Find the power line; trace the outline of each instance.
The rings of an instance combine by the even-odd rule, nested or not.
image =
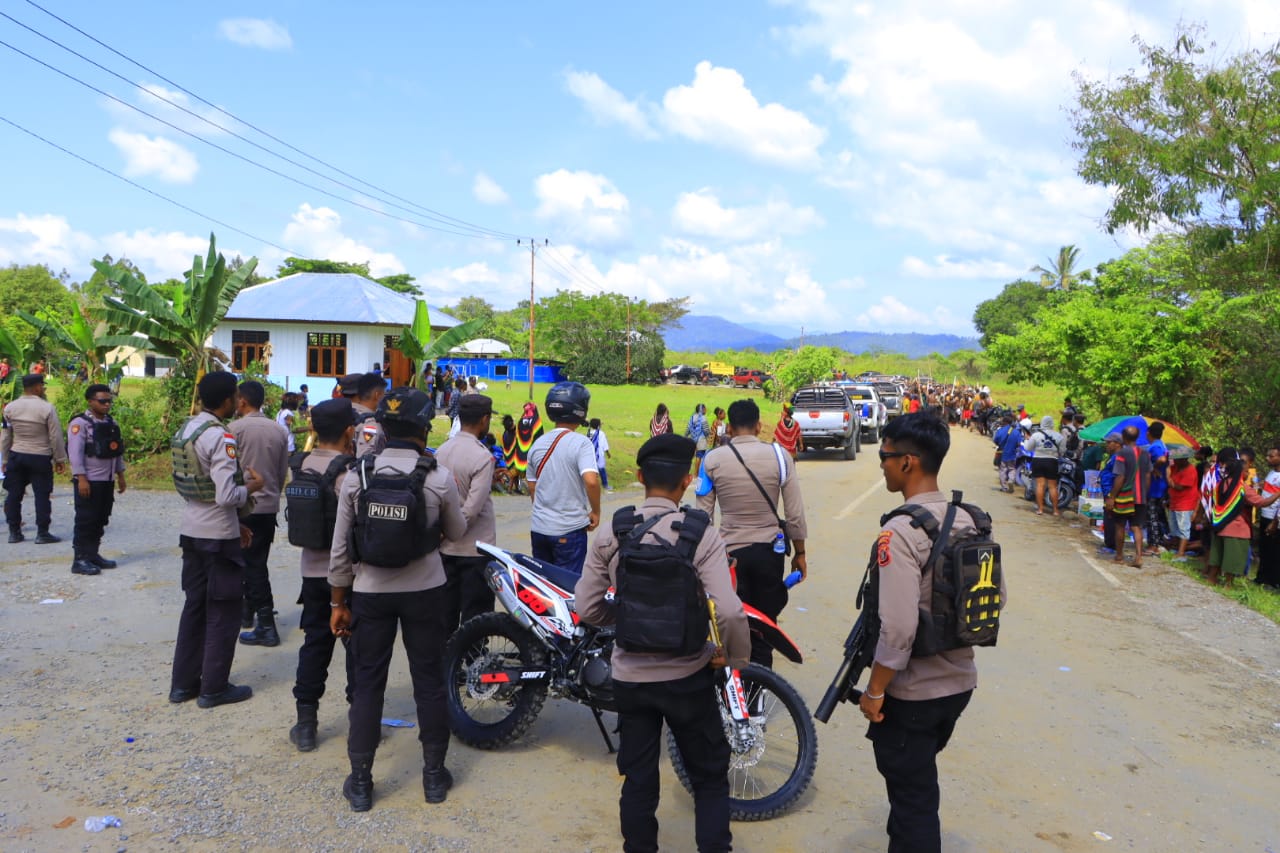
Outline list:
[[[310,190],[331,198],[398,221],[424,228],[467,238],[482,239],[502,239],[488,234],[465,233],[403,217],[354,200],[348,200],[328,190],[306,182],[250,158],[198,135],[107,92],[0,39],[0,44],[38,64],[107,98],[221,152]]]
[[[192,208],[121,175],[87,158],[68,149],[0,114],[0,121],[42,142],[63,153],[119,180],[192,214],[236,233],[277,249],[292,257],[300,255],[267,239],[258,236]]]
[[[207,100],[196,93],[104,42],[32,0],[27,0],[28,4],[124,60],[154,76],[205,105],[297,153],[365,186],[385,195],[411,205],[433,217],[450,221],[458,226],[486,232],[506,239],[515,239],[517,235],[488,228],[456,218],[404,198],[345,171],[279,138],[250,122],[240,118],[223,108]]]
[[[558,246],[547,245],[546,249],[548,254],[552,256],[564,266],[568,267],[570,272],[566,273],[572,278],[576,278],[581,282],[594,289],[601,294],[608,292],[606,286],[599,280],[581,269],[568,257],[560,251]]]
[[[367,194],[366,190],[332,177],[275,151],[168,98],[155,92],[84,55],[62,43],[1,11],[0,16],[129,85],[214,128],[230,135],[263,152],[354,193]],[[505,234],[476,226],[477,235],[505,239]],[[429,213],[428,218],[450,227],[459,227],[450,218]],[[411,214],[420,215],[410,208],[382,198],[374,199]]]

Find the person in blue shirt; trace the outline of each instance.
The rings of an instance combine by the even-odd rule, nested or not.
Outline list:
[[[1002,491],[1012,493],[1015,489],[1017,476],[1018,454],[1024,438],[1023,428],[1018,424],[1013,424],[1011,416],[1005,416],[1009,421],[1007,428],[1003,427],[997,431],[997,438],[1001,453],[1000,464],[1000,481]]]
[[[1168,537],[1167,510],[1168,481],[1167,476],[1169,462],[1167,445],[1162,441],[1165,425],[1159,421],[1148,425],[1148,436],[1150,443],[1147,449],[1151,462],[1151,475],[1147,502],[1148,508],[1145,540],[1151,548],[1160,544]]]
[[[1117,453],[1123,442],[1121,434],[1117,432],[1111,432],[1105,437],[1104,442],[1106,460],[1100,472],[1100,488],[1103,495],[1110,494],[1116,476],[1114,469]],[[1115,517],[1110,508],[1106,508],[1104,512],[1103,530],[1104,534],[1104,543],[1097,553],[1106,555],[1115,553]]]

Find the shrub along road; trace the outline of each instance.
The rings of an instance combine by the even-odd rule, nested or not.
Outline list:
[[[366,815],[351,814],[339,791],[346,768],[341,666],[336,664],[320,712],[320,748],[300,755],[288,742],[297,647],[297,551],[277,543],[272,573],[284,642],[278,649],[239,648],[232,678],[256,689],[249,703],[208,711],[165,701],[178,612],[177,500],[171,493],[130,491],[120,498],[103,549],[122,566],[92,579],[69,574],[69,546],[7,545],[0,558],[0,668],[6,687],[0,699],[0,738],[6,761],[0,776],[0,847],[10,850],[85,849],[354,849],[617,849],[617,774],[586,709],[550,700],[526,740],[502,753],[483,753],[455,744],[448,760],[458,782],[445,805],[423,804],[416,729],[388,728],[375,765],[375,807]],[[980,686],[940,762],[945,850],[1095,850],[1105,835],[1117,849],[1262,849],[1280,844],[1273,807],[1280,752],[1280,628],[1152,560],[1143,571],[1094,562],[1093,544],[1071,514],[1063,522],[1034,516],[1025,502],[996,492],[985,440],[959,432],[942,480],[993,513],[1011,590],[999,648],[979,650]],[[898,501],[882,489],[873,452],[849,462],[816,453],[800,463],[810,521],[811,580],[794,589],[782,623],[806,652],[805,665],[778,664],[813,708],[835,669],[853,613],[854,593],[881,514]],[[735,824],[735,850],[883,850],[887,806],[860,715],[844,706],[818,732],[820,754],[814,783],[792,814],[766,824]],[[688,849],[692,836],[692,802],[667,769],[660,813],[663,848]],[[500,545],[527,550],[527,498],[498,498]],[[384,716],[413,720],[414,710],[403,655],[396,653]],[[69,487],[58,484],[54,532],[70,537]],[[119,815],[124,827],[89,836],[82,827],[85,816]],[[609,496],[607,512],[639,497],[630,488]]]

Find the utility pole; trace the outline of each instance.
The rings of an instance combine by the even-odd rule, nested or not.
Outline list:
[[[534,357],[535,331],[535,265],[536,243],[532,238],[527,241],[530,249],[530,293],[528,330],[529,334],[528,349],[528,370],[529,400],[534,401]],[[522,245],[524,241],[517,239],[517,244]],[[544,246],[549,242],[544,238]]]
[[[626,345],[625,372],[625,381],[629,384],[631,376],[631,344],[632,340],[631,325],[631,298],[627,296]]]
[[[799,345],[800,348],[803,348],[804,344],[804,327],[803,324],[800,328]]]

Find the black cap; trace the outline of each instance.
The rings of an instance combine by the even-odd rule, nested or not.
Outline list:
[[[482,394],[468,394],[461,397],[459,401],[459,418],[482,417],[493,412],[493,403],[491,398]]]
[[[384,395],[374,416],[379,423],[394,422],[409,423],[424,429],[429,429],[431,420],[434,415],[435,408],[431,397],[422,391],[407,387],[398,387]]]
[[[647,464],[658,464],[689,468],[696,452],[696,443],[687,437],[669,433],[649,438],[641,447],[637,454],[637,465],[642,467]]]
[[[45,383],[45,378],[44,374],[39,374],[33,373],[22,376],[22,386],[25,390]]]
[[[353,397],[358,394],[360,381],[364,374],[356,373],[343,375],[338,381],[341,394],[345,397]]]
[[[312,426],[316,431],[330,434],[341,431],[353,423],[353,410],[351,402],[345,398],[333,398],[322,402],[310,408],[310,415]]]

